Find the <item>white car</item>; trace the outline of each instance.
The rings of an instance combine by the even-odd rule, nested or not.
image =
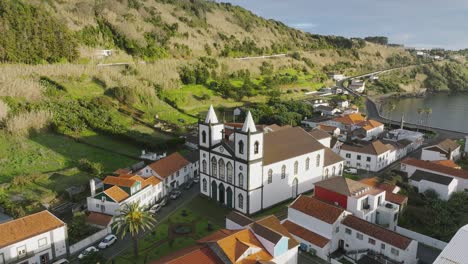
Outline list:
[[[115,235],[111,234],[109,235],[108,235],[99,243],[98,248],[103,249],[104,249],[110,246],[114,243],[116,242],[117,238]]]
[[[180,197],[181,193],[180,191],[174,190],[176,191],[172,191],[170,195],[170,199],[174,200]]]
[[[70,262],[66,259],[61,259],[57,261],[51,264],[67,264]]]
[[[161,209],[162,208],[160,204],[156,204],[152,206],[149,210],[150,213],[153,214],[154,214],[160,211]]]
[[[357,174],[357,169],[353,168],[348,168],[343,171],[346,173],[353,174]]]
[[[82,259],[88,255],[94,252],[98,252],[99,251],[96,247],[92,246],[87,248],[83,251],[83,252],[79,254],[78,259]]]

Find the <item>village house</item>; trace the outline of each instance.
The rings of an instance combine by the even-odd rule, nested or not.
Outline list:
[[[157,260],[152,264],[166,264],[199,263],[208,264],[231,263],[265,263],[288,264],[296,264],[298,260],[298,250],[299,244],[280,222],[275,216],[268,216],[256,221],[236,212],[231,212],[226,217],[226,228],[219,230],[212,234],[198,240],[196,245],[189,248],[183,249],[163,258]]]
[[[399,207],[399,212],[400,214],[404,211],[403,210],[407,205],[408,201],[408,197],[398,193],[401,189],[400,187],[395,185],[383,182],[380,181],[380,178],[376,177],[372,177],[374,178],[365,178],[360,180],[360,182],[370,186],[374,188],[380,189],[385,191],[385,199],[390,202],[398,205]]]
[[[334,117],[330,116],[314,116],[316,117],[308,118],[307,118],[301,121],[301,124],[306,127],[313,128],[314,128],[325,123],[334,119]]]
[[[363,93],[365,89],[365,82],[361,80],[352,79],[348,87],[351,90],[357,93]]]
[[[328,148],[330,148],[331,144],[332,136],[328,133],[320,129],[316,128],[317,129],[313,129],[308,132],[311,136],[323,145]]]
[[[367,140],[372,140],[380,136],[384,131],[384,124],[381,123],[377,121],[369,119],[360,124],[359,123],[360,128],[356,130],[354,134],[358,136],[360,139]]]
[[[334,119],[329,120],[325,120],[320,123],[320,124],[332,126],[340,128],[341,131],[353,131],[360,128],[364,125],[366,124],[366,118],[360,114],[348,114],[350,115],[345,115],[333,118]]]
[[[29,215],[24,217],[9,221],[0,225],[0,263],[32,263],[51,263],[58,259],[66,257],[68,253],[67,244],[67,225],[48,211],[41,211],[41,212]]]
[[[248,113],[245,121],[241,128],[234,128],[234,132],[227,140],[225,136],[225,125],[219,122],[213,108],[211,106],[204,122],[199,122],[199,143],[201,172],[200,173],[200,192],[204,195],[240,212],[247,214],[252,214],[286,200],[297,197],[301,193],[313,190],[315,182],[322,180],[327,172],[331,176],[342,175],[343,161],[338,155],[330,151],[312,136],[300,127],[279,127],[275,129],[258,129],[254,123],[251,114]]]
[[[314,196],[319,199],[339,206],[352,213],[357,217],[384,227],[389,229],[394,230],[398,223],[399,205],[386,200],[386,194],[385,190],[375,188],[363,183],[342,177],[335,177],[316,183]]]
[[[93,180],[90,181],[91,196],[87,197],[87,207],[89,211],[102,214],[116,216],[120,214],[120,210],[127,204],[137,203],[142,207],[149,207],[155,203],[163,197],[163,185],[159,179],[153,176],[147,178],[143,178],[137,175],[122,175],[118,176],[107,176],[104,180],[104,191],[96,193]]]
[[[396,160],[396,153],[395,149],[392,145],[383,143],[379,140],[368,143],[358,144],[352,144],[344,143],[341,147],[339,154],[345,159],[345,166],[350,167],[371,171],[379,171],[385,168]]]
[[[385,228],[362,219],[356,216],[340,207],[330,204],[323,200],[312,197],[301,195],[288,207],[288,217],[282,224],[292,235],[297,240],[301,243],[301,249],[312,252],[320,258],[329,261],[333,253],[339,250],[349,257],[357,261],[363,259],[367,259],[369,263],[375,263],[374,256],[380,254],[395,262],[417,264],[417,242]]]
[[[336,108],[329,106],[325,106],[321,105],[314,108],[314,112],[318,112],[322,114],[320,115],[331,116],[332,116],[340,112],[341,111],[337,108]]]
[[[461,147],[456,141],[449,139],[445,139],[437,144],[423,148],[421,155],[421,160],[431,160],[429,161],[438,160],[458,160],[461,156]]]
[[[340,109],[345,109],[349,107],[350,107],[349,101],[344,99],[337,99],[336,101],[335,99],[336,106]]]
[[[417,149],[423,145],[424,141],[424,134],[419,132],[408,130],[403,129],[399,128],[401,129],[396,129],[388,131],[383,138],[388,141],[399,142],[403,140],[407,140],[408,141],[412,143],[406,147],[408,148],[405,150],[409,153]]]
[[[429,189],[436,191],[440,198],[446,200],[455,192],[468,191],[468,171],[462,170],[455,163],[448,161],[429,161],[419,160],[411,158],[407,158],[401,162],[401,170],[407,173],[410,183],[417,188],[418,188],[419,192],[424,192]]]
[[[332,126],[323,125],[319,125],[315,128],[317,128],[328,133],[333,137],[338,137],[340,135],[341,131],[338,127]]]

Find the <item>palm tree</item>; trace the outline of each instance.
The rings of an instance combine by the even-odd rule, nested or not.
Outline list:
[[[389,122],[389,126],[390,126],[392,122],[391,123],[392,118],[392,114],[395,110],[396,109],[396,105],[395,102],[391,102],[389,105],[389,109],[388,110],[389,114],[388,116]]]
[[[134,251],[134,255],[136,259],[138,256],[138,234],[141,232],[154,227],[155,221],[152,215],[148,212],[140,208],[138,203],[133,203],[129,204],[125,204],[123,208],[119,209],[120,214],[116,219],[113,224],[113,228],[118,235],[123,239],[129,233],[133,241]]]
[[[426,126],[428,126],[428,123],[429,117],[432,113],[432,108],[428,107],[424,109],[424,113],[426,116]]]
[[[421,115],[424,113],[424,109],[422,108],[418,108],[417,111],[418,115],[419,119],[418,117],[418,121],[417,125],[419,125],[423,124],[422,123]],[[417,127],[417,131],[419,131],[419,126]]]

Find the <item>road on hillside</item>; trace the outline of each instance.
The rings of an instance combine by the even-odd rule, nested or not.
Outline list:
[[[164,207],[161,210],[156,216],[157,223],[160,223],[167,219],[167,218],[180,208],[184,206],[196,197],[200,193],[199,188],[199,184],[194,184],[191,189],[187,190],[182,190],[182,196],[175,200],[169,200],[168,204]],[[127,235],[124,239],[119,239],[115,244],[108,248],[100,251],[100,252],[106,259],[111,260],[115,259],[119,255],[125,251],[133,246],[133,242],[130,236]],[[80,252],[70,257],[71,263],[79,263],[77,257]],[[153,229],[146,232],[140,235],[140,239],[141,238],[150,233],[158,226],[156,225]],[[98,243],[94,244],[97,248]]]

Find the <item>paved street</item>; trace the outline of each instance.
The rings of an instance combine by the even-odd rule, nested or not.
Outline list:
[[[189,202],[199,194],[199,184],[195,184],[190,190],[182,190],[182,196],[176,200],[169,200],[168,204],[164,207],[161,210],[156,216],[157,222],[163,222],[167,218],[173,213],[185,205]],[[120,239],[113,245],[107,249],[101,251],[101,252],[105,258],[110,260],[116,257],[123,252],[132,246],[131,237],[127,235],[124,239]],[[77,256],[78,254],[73,255],[69,259],[73,263],[79,263]],[[149,233],[153,230],[150,230],[140,236],[143,237],[148,233]],[[154,229],[158,226],[156,225]]]

